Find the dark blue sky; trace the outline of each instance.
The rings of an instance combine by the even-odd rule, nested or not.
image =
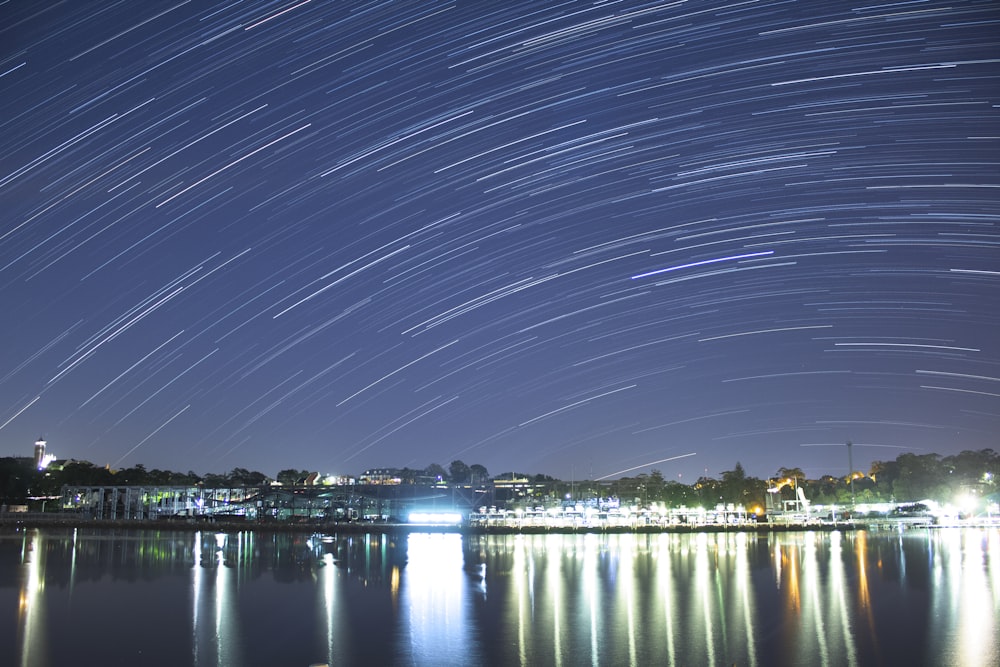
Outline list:
[[[40,434],[56,455],[103,463],[220,473],[241,466],[272,474],[286,467],[355,474],[369,467],[465,463],[579,479],[655,469],[686,483],[742,464],[761,478],[784,466],[801,466],[809,476],[847,473],[845,441],[853,440],[856,469],[909,452],[949,454],[997,445],[1000,431],[1000,5],[994,2],[403,2],[188,2],[8,2],[0,5],[0,308],[0,455],[27,455]]]

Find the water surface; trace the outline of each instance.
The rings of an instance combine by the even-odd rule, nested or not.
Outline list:
[[[0,532],[0,638],[17,666],[43,667],[73,664],[234,666],[384,665],[713,665],[1000,665],[1000,532],[996,529],[913,529],[900,532],[846,532],[486,536],[419,533],[392,535],[318,535],[254,532],[231,533],[45,528]]]

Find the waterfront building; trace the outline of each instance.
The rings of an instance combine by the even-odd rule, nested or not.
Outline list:
[[[402,483],[402,479],[400,474],[400,470],[396,468],[378,468],[365,470],[358,480],[363,484],[388,485],[397,485]]]
[[[467,513],[477,506],[491,503],[490,494],[467,489],[410,484],[283,485],[264,484],[259,486],[209,487],[202,485],[178,486],[63,486],[60,504],[62,511],[98,520],[213,519],[239,521],[345,521],[364,520],[374,522],[402,521],[413,511],[456,511]]]
[[[55,456],[51,454],[46,454],[46,442],[43,438],[39,438],[34,445],[34,465],[39,470],[45,469],[55,458]]]

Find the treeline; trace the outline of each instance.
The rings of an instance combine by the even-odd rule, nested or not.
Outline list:
[[[629,500],[639,499],[640,503],[662,502],[668,507],[687,506],[713,507],[720,503],[741,504],[748,508],[758,505],[766,507],[767,488],[776,488],[784,501],[794,499],[797,488],[802,488],[807,499],[816,505],[887,502],[907,502],[929,499],[941,502],[959,502],[966,496],[982,499],[991,496],[997,501],[997,481],[1000,476],[1000,455],[990,448],[943,457],[937,454],[901,454],[893,461],[875,461],[867,474],[859,472],[844,476],[824,475],[815,479],[808,478],[800,468],[779,468],[771,478],[764,479],[748,476],[740,463],[717,477],[702,477],[690,485],[666,480],[659,471],[616,480],[612,486],[619,497]],[[602,488],[589,483],[576,483],[577,489],[586,493],[600,493]]]
[[[274,478],[260,472],[238,467],[227,473],[200,475],[192,471],[184,473],[158,469],[147,469],[142,463],[129,468],[114,470],[85,461],[71,461],[62,466],[41,470],[36,469],[31,458],[0,458],[0,502],[6,505],[24,503],[27,498],[60,495],[63,486],[200,486],[211,488],[258,486],[275,481],[285,485],[302,484],[315,472],[290,468],[279,471]],[[424,469],[404,468],[396,472],[402,483],[414,484],[441,481],[459,484],[484,484],[491,480],[487,467],[479,464],[468,465],[457,459],[446,468],[434,462]]]
[[[867,475],[858,471],[850,476],[825,475],[810,480],[800,468],[779,468],[769,480],[747,475],[741,463],[715,477],[703,476],[690,485],[666,479],[660,470],[611,481],[564,481],[540,474],[507,472],[491,477],[487,469],[479,464],[468,465],[458,459],[446,467],[433,463],[423,469],[402,468],[394,472],[402,484],[415,484],[441,481],[456,484],[483,484],[496,479],[528,479],[534,486],[531,495],[551,498],[582,498],[614,495],[626,501],[646,505],[661,503],[668,507],[713,507],[720,503],[764,506],[768,487],[777,487],[783,499],[792,499],[799,487],[814,504],[834,504],[919,501],[927,498],[949,503],[965,495],[986,497],[997,493],[997,481],[1000,476],[1000,455],[990,448],[943,457],[937,454],[901,454],[893,461],[875,461]],[[236,468],[225,474],[182,473],[136,466],[115,471],[84,461],[72,461],[57,469],[37,471],[29,458],[0,458],[0,502],[6,505],[24,503],[28,497],[59,496],[63,486],[203,486],[211,488],[258,486],[273,480],[259,471]],[[301,483],[310,475],[310,471],[289,468],[278,472],[274,480],[286,485]]]

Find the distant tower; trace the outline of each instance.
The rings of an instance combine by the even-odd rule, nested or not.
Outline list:
[[[41,469],[45,464],[45,458],[46,442],[43,438],[39,438],[35,443],[34,448],[34,462],[37,469]]]

